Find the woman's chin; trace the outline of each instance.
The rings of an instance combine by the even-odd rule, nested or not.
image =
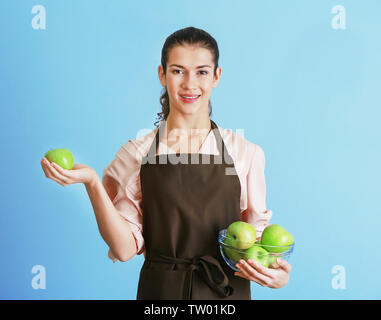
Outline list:
[[[187,115],[194,115],[200,113],[203,109],[201,105],[199,104],[193,104],[195,105],[189,104],[181,104],[180,106],[176,108],[179,113]]]

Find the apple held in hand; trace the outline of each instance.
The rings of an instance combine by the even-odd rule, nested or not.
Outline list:
[[[46,152],[45,156],[50,162],[54,162],[63,168],[63,169],[70,170],[72,169],[74,162],[73,156],[70,150],[65,148],[61,148],[63,149],[52,149],[47,152]]]
[[[255,243],[256,239],[256,231],[253,225],[242,221],[237,221],[230,224],[227,229],[226,234],[226,238],[231,239],[230,245],[235,248],[240,249],[247,249],[251,247]]]
[[[246,254],[241,252],[236,249],[231,249],[225,246],[223,248],[225,253],[228,258],[235,261],[239,261],[239,260],[244,258],[245,255]],[[224,242],[226,245],[234,248],[233,244],[233,240],[230,238],[225,238]]]
[[[281,253],[286,251],[290,249],[292,244],[294,243],[294,239],[292,235],[286,229],[281,226],[276,224],[273,224],[266,227],[263,231],[261,239],[261,244],[267,251],[277,253]],[[280,246],[278,247],[272,247],[274,246]]]
[[[254,245],[248,249],[247,250],[245,256],[245,260],[251,259],[256,261],[260,263],[262,266],[267,267],[269,266],[270,262],[270,256],[269,252],[262,247],[258,245]]]
[[[278,268],[279,266],[276,262],[277,259],[279,254],[275,253],[271,253],[266,250],[266,251],[268,255],[268,266],[274,268]],[[261,246],[263,248],[260,240],[257,240],[255,243],[255,245]]]
[[[278,257],[279,256],[277,256],[273,254],[269,253],[268,260],[268,265],[273,268],[278,268],[279,266],[277,262],[276,261]]]

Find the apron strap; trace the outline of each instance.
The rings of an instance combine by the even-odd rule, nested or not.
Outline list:
[[[228,152],[219,130],[216,124],[213,120],[209,120],[211,121],[211,128],[214,134],[216,141],[220,159],[222,164],[225,159],[225,163],[229,165],[233,164],[233,160]],[[149,150],[145,158],[150,157],[155,157],[157,152],[160,140],[164,133],[163,134],[163,129],[165,126],[165,120],[162,120],[159,125],[159,126]]]
[[[189,264],[187,271],[186,282],[184,287],[183,298],[189,300],[191,299],[191,289],[192,285],[193,273],[195,270],[202,269],[201,275],[206,283],[217,293],[223,297],[227,297],[232,295],[234,290],[229,284],[229,280],[227,276],[223,270],[218,260],[210,255],[205,255],[191,259],[179,258],[171,257],[164,255],[159,255],[158,257],[152,258],[146,258],[146,260],[154,262],[164,263],[185,264]],[[217,279],[213,275],[212,269],[214,268],[217,273]]]
[[[226,161],[224,163],[230,165],[233,164],[233,160],[228,152],[225,144],[223,139],[217,126],[213,120],[211,120],[212,131],[214,132],[215,138],[216,140],[219,153],[220,158],[221,156],[221,163],[223,163],[222,161]]]

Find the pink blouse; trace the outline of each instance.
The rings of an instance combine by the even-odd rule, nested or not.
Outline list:
[[[222,137],[229,153],[233,160],[241,185],[240,211],[241,215],[241,220],[253,225],[257,232],[257,239],[261,236],[263,230],[267,226],[272,215],[272,211],[266,209],[266,187],[264,171],[265,167],[265,156],[263,150],[260,146],[248,141],[242,136],[229,129],[224,129],[218,126]],[[139,175],[142,158],[146,156],[157,131],[153,130],[142,137],[130,140],[123,145],[118,151],[115,158],[111,162],[103,171],[102,182],[104,183],[106,175],[113,179],[117,188],[117,193],[115,197],[112,201],[121,216],[129,222],[134,237],[136,241],[137,250],[137,254],[145,253],[144,240],[142,233],[142,214],[141,204],[142,198],[140,186],[140,175]],[[218,148],[214,133],[210,131],[200,148],[199,153],[218,155]],[[176,152],[161,141],[158,148],[158,154],[169,154]],[[107,256],[115,262],[117,260],[110,249]]]

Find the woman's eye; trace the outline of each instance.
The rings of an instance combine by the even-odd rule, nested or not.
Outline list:
[[[207,75],[208,73],[208,71],[203,70],[199,72],[203,75]],[[174,68],[173,73],[177,74],[183,70],[175,69]]]

